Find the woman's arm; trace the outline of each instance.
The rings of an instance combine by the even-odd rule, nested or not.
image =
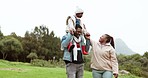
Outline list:
[[[85,37],[87,45],[91,45],[92,47],[97,44],[97,42],[91,39],[90,36],[91,35],[85,35]]]
[[[110,51],[111,60],[113,72],[114,76],[118,76],[118,62],[116,56],[115,49],[114,49]]]

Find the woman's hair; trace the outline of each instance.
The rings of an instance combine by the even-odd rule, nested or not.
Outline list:
[[[107,39],[106,43],[110,43],[113,48],[115,48],[114,41],[113,37],[107,34],[104,35],[106,35],[106,39]]]

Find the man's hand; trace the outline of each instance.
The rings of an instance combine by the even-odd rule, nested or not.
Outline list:
[[[69,32],[70,30],[71,35],[74,35],[74,29],[70,29]]]

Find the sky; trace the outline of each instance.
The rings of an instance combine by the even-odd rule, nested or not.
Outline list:
[[[50,31],[54,31],[55,35],[61,38],[64,34],[65,35],[66,24],[66,20],[67,16],[72,15],[74,15],[77,6],[84,10],[84,13],[82,18],[83,22],[86,26],[87,30],[91,35],[91,38],[97,41],[98,41],[100,36],[107,33],[108,34],[114,37],[114,39],[119,38],[121,38],[127,45],[127,46],[135,52],[140,54],[144,54],[144,52],[148,51],[148,35],[147,37],[148,30],[147,25],[148,27],[148,0],[0,0],[0,24],[1,30],[4,35],[9,35],[13,32],[15,32],[18,36],[22,36],[23,37],[26,31],[30,31],[31,33],[35,27],[36,26],[45,25]]]

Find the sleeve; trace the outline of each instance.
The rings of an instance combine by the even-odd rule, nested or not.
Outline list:
[[[91,48],[91,44],[89,39],[86,39],[86,51],[89,52],[90,52]]]
[[[68,36],[63,36],[61,44],[62,47],[67,47],[72,38],[72,36],[69,32],[67,35]]]
[[[95,40],[90,39],[90,44],[93,48],[94,47],[97,45],[97,42],[93,41]]]
[[[68,24],[66,30],[66,31],[70,31],[68,30],[73,29],[75,32],[74,20],[71,18],[68,19]]]
[[[66,37],[66,36],[63,36],[61,42],[62,43],[64,39],[65,41]],[[64,48],[61,43],[61,50],[64,50]]]
[[[110,51],[111,59],[112,67],[113,73],[119,74],[118,73],[118,62],[116,56],[115,49],[113,49]]]
[[[83,24],[83,31],[86,36],[87,30],[85,26],[85,24]]]

